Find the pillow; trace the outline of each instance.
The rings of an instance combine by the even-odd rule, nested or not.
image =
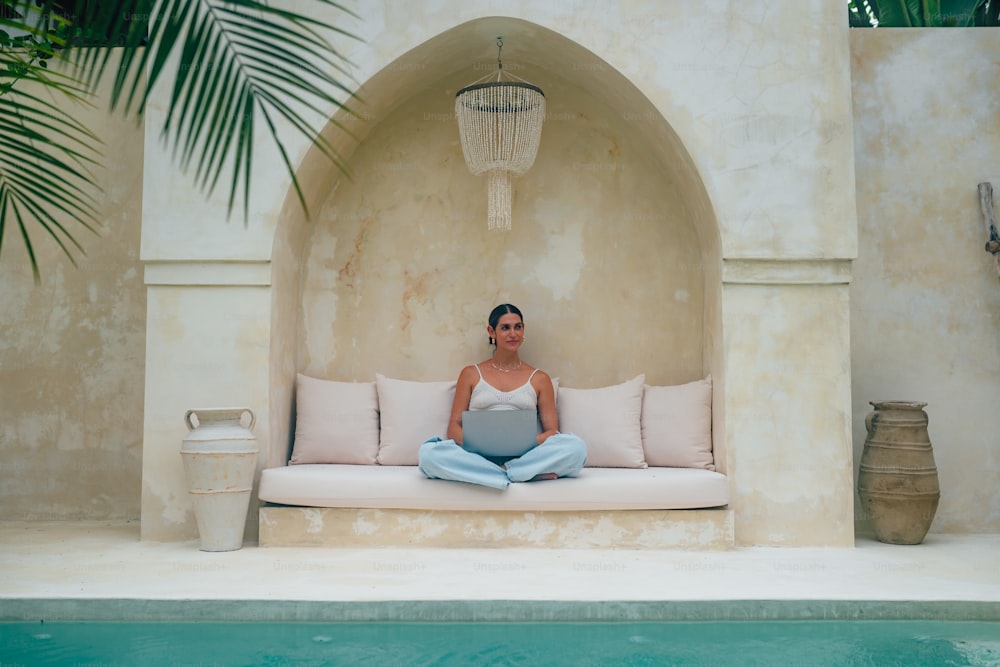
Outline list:
[[[391,379],[377,373],[376,382],[381,420],[381,429],[377,461],[383,465],[418,465],[418,449],[423,442],[432,437],[446,437],[456,386],[456,381],[430,382],[419,382]]]
[[[296,385],[296,420],[294,444],[290,465],[316,463],[375,464],[379,443],[378,403],[374,382],[359,383],[322,380],[298,374]]]
[[[618,385],[593,389],[577,389],[560,387],[558,397],[559,427],[561,431],[575,434],[584,440],[588,449],[586,467],[647,468],[642,445],[640,416],[645,375],[640,375],[633,379]]]
[[[695,468],[715,470],[712,446],[712,380],[710,375],[705,379],[678,386],[645,387],[641,419],[643,446],[647,463],[652,466]]]

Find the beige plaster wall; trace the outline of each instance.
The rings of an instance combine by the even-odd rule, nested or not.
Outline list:
[[[724,288],[727,392],[726,428],[731,471],[731,505],[738,514],[734,527],[737,544],[850,545],[854,537],[852,496],[846,491],[851,485],[850,418],[849,407],[833,398],[848,395],[850,388],[846,352],[849,343],[848,286],[844,280],[822,283],[817,275],[795,285],[787,275],[777,274],[745,284],[732,280]],[[750,376],[751,381],[741,381],[741,374]]]
[[[54,242],[37,226],[29,228],[42,273],[42,283],[35,285],[19,233],[13,225],[6,230],[0,267],[0,479],[0,507],[7,520],[138,519],[140,511],[139,481],[142,456],[143,370],[145,347],[145,297],[139,253],[143,163],[143,127],[107,113],[106,91],[97,93],[93,108],[78,105],[71,113],[103,141],[104,164],[94,172],[103,193],[97,195],[98,235],[94,235],[66,219],[66,225],[86,250],[75,269]]]
[[[847,32],[841,6],[821,0],[748,6],[648,1],[617,3],[510,2],[500,18],[490,0],[358,3],[358,21],[347,26],[363,38],[342,43],[367,101],[353,127],[358,141],[341,140],[342,149],[371,171],[357,174],[370,188],[364,191],[331,171],[322,179],[305,143],[291,142],[291,156],[312,181],[305,195],[322,206],[312,223],[287,209],[288,183],[276,160],[263,159],[251,197],[252,217],[241,241],[225,230],[219,197],[199,205],[200,195],[176,177],[148,183],[159,194],[144,211],[143,255],[150,284],[173,284],[199,309],[221,309],[199,325],[189,320],[181,349],[152,331],[147,385],[160,387],[169,370],[163,359],[217,335],[213,327],[232,302],[197,295],[199,280],[176,272],[182,264],[220,286],[260,285],[272,291],[257,313],[271,324],[252,344],[265,343],[271,376],[240,372],[206,383],[227,404],[233,395],[265,395],[276,423],[257,423],[268,434],[287,433],[290,354],[296,348],[298,368],[338,377],[369,377],[374,370],[414,377],[450,378],[475,349],[488,306],[503,297],[518,302],[517,285],[507,295],[475,284],[490,271],[519,276],[529,319],[552,316],[538,344],[568,383],[597,384],[623,379],[634,356],[595,362],[561,351],[569,336],[586,336],[579,304],[548,308],[560,298],[585,300],[583,286],[620,315],[626,311],[600,270],[638,274],[637,266],[607,263],[596,249],[625,250],[643,259],[673,224],[641,230],[655,242],[617,241],[610,229],[559,227],[557,222],[608,210],[586,190],[571,198],[545,198],[554,174],[566,173],[568,164],[535,164],[542,179],[518,181],[514,228],[509,247],[494,252],[463,239],[477,261],[473,278],[428,270],[439,252],[455,266],[463,263],[440,232],[438,217],[476,201],[460,184],[485,186],[432,148],[436,161],[415,170],[401,145],[425,158],[429,149],[401,129],[443,139],[429,118],[422,125],[391,116],[409,111],[446,113],[419,99],[435,86],[469,82],[458,74],[495,60],[495,35],[505,35],[505,61],[538,68],[541,84],[566,90],[610,120],[606,128],[556,130],[554,136],[579,132],[594,158],[567,142],[564,159],[618,166],[620,158],[600,155],[614,143],[625,157],[630,136],[647,151],[638,161],[660,177],[660,190],[622,174],[580,174],[603,195],[650,194],[644,201],[675,205],[670,220],[687,219],[700,247],[701,355],[690,352],[697,368],[722,373],[716,386],[717,426],[728,431],[729,415],[760,411],[761,398],[751,389],[774,375],[771,358],[742,355],[744,342],[722,330],[740,323],[727,315],[729,284],[751,294],[748,303],[791,303],[800,284],[814,285],[833,322],[845,321],[849,305],[840,295],[850,272],[829,264],[853,258],[856,247]],[[836,477],[849,465],[846,434],[835,427],[810,477],[748,465],[753,457],[778,457],[784,448],[757,431],[720,435],[731,450],[726,460],[742,494],[733,506],[742,541],[794,545],[851,543],[841,527],[850,512],[851,489]],[[787,359],[804,359],[820,340],[831,346],[830,382],[811,384],[797,403],[806,409],[785,415],[788,430],[806,433],[849,410],[847,341],[811,327],[815,319],[780,310],[766,322],[769,332],[787,343]],[[184,503],[174,470],[146,468],[154,494],[142,503],[145,536],[170,534],[156,525]],[[162,405],[147,404],[146,449],[176,451],[176,437],[154,425],[172,416],[188,385],[208,378],[209,370],[167,383]],[[371,352],[351,355],[363,335],[387,350],[396,365],[387,369]],[[288,310],[287,298],[303,305],[300,330],[270,317]],[[646,313],[640,326],[625,318],[633,342],[657,337]],[[614,344],[615,323],[599,323],[598,343]],[[293,264],[308,263],[301,289],[295,287]],[[383,329],[351,324],[352,315],[362,314]],[[436,296],[445,285],[463,298],[461,303]],[[755,493],[754,489],[786,487],[783,498]],[[348,289],[340,268],[364,278]],[[163,166],[168,157],[158,149],[146,165]],[[761,279],[754,261],[786,263],[768,268]],[[770,529],[788,518],[795,527],[781,534]],[[678,336],[686,359],[693,336]],[[816,479],[827,481],[822,500],[816,500]],[[539,205],[569,203],[572,208],[539,210]],[[657,266],[666,281],[683,274]],[[317,228],[277,231],[278,223]],[[543,274],[536,269],[546,259],[559,259]],[[413,181],[396,193],[387,181]],[[831,528],[824,523],[831,510],[840,512]],[[386,294],[370,283],[385,276]],[[441,173],[455,174],[455,183],[438,181]],[[534,244],[516,238],[533,229]],[[667,292],[642,297],[677,299]],[[146,147],[152,151],[157,139],[149,133]]]
[[[515,182],[511,233],[486,231],[487,183],[466,168],[453,113],[454,93],[471,76],[467,71],[435,83],[400,106],[371,133],[351,159],[352,180],[341,182],[315,219],[304,265],[300,354],[302,371],[321,377],[370,381],[376,372],[411,379],[453,379],[464,365],[490,356],[484,326],[494,304],[510,301],[523,309],[527,325],[524,358],[560,377],[564,386],[592,387],[618,383],[644,372],[651,384],[674,384],[703,377],[703,279],[700,244],[681,197],[633,125],[584,90],[548,72],[521,71],[517,74],[543,86],[550,102],[539,155],[532,169]]]
[[[148,344],[163,353],[155,356],[147,355],[143,437],[144,447],[142,483],[143,512],[141,530],[144,539],[177,540],[197,538],[197,528],[180,455],[182,441],[188,431],[183,418],[189,409],[221,407],[246,407],[254,412],[257,424],[254,431],[259,449],[269,451],[269,427],[268,360],[270,321],[270,296],[268,287],[231,277],[227,285],[197,284],[172,280],[172,274],[147,273],[148,295]],[[251,512],[247,519],[248,540],[256,535],[256,512]]]
[[[997,29],[899,30],[852,30],[851,43],[860,249],[851,290],[851,329],[854,421],[853,432],[855,467],[860,458],[865,438],[864,417],[871,409],[869,401],[903,399],[926,401],[942,496],[931,532],[995,532],[1000,530],[1000,421],[1000,284],[992,257],[982,249],[986,239],[976,184],[986,181],[1000,186],[1000,137],[995,130],[998,104],[997,77],[1000,72],[1000,41]]]

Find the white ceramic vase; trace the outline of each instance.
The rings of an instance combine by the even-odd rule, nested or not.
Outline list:
[[[250,408],[201,408],[189,410],[184,417],[190,433],[183,439],[181,453],[190,494],[193,502],[201,544],[200,549],[204,551],[233,551],[242,547],[249,504],[256,467],[258,448],[252,431],[256,418]],[[249,415],[249,425],[245,427],[241,421],[244,414]]]

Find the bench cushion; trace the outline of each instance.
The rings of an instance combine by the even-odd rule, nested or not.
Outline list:
[[[260,500],[275,504],[316,507],[447,510],[494,510],[543,511],[675,509],[690,509],[726,506],[729,498],[727,477],[720,473],[702,469],[668,468],[625,469],[615,468],[585,468],[578,477],[531,483],[512,484],[502,491],[465,483],[426,479],[416,466],[307,464],[262,470],[259,492]]]

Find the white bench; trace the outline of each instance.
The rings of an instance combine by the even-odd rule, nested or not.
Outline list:
[[[673,387],[649,387],[642,374],[620,385],[594,389],[558,388],[559,426],[582,437],[589,448],[587,464],[578,477],[511,485],[504,490],[425,478],[416,466],[419,445],[429,434],[446,432],[456,383],[400,381],[377,374],[375,383],[347,383],[310,378],[300,374],[297,379],[295,441],[289,466],[263,470],[258,488],[260,545],[503,547],[728,548],[734,543],[727,476],[714,470],[711,436],[711,378]]]
[[[425,478],[415,466],[304,464],[263,470],[260,483],[260,546],[372,546],[622,548],[730,548],[733,543],[732,515],[727,506],[729,497],[728,480],[724,474],[702,469],[654,467],[642,469],[584,468],[578,477],[511,485],[505,490]]]

